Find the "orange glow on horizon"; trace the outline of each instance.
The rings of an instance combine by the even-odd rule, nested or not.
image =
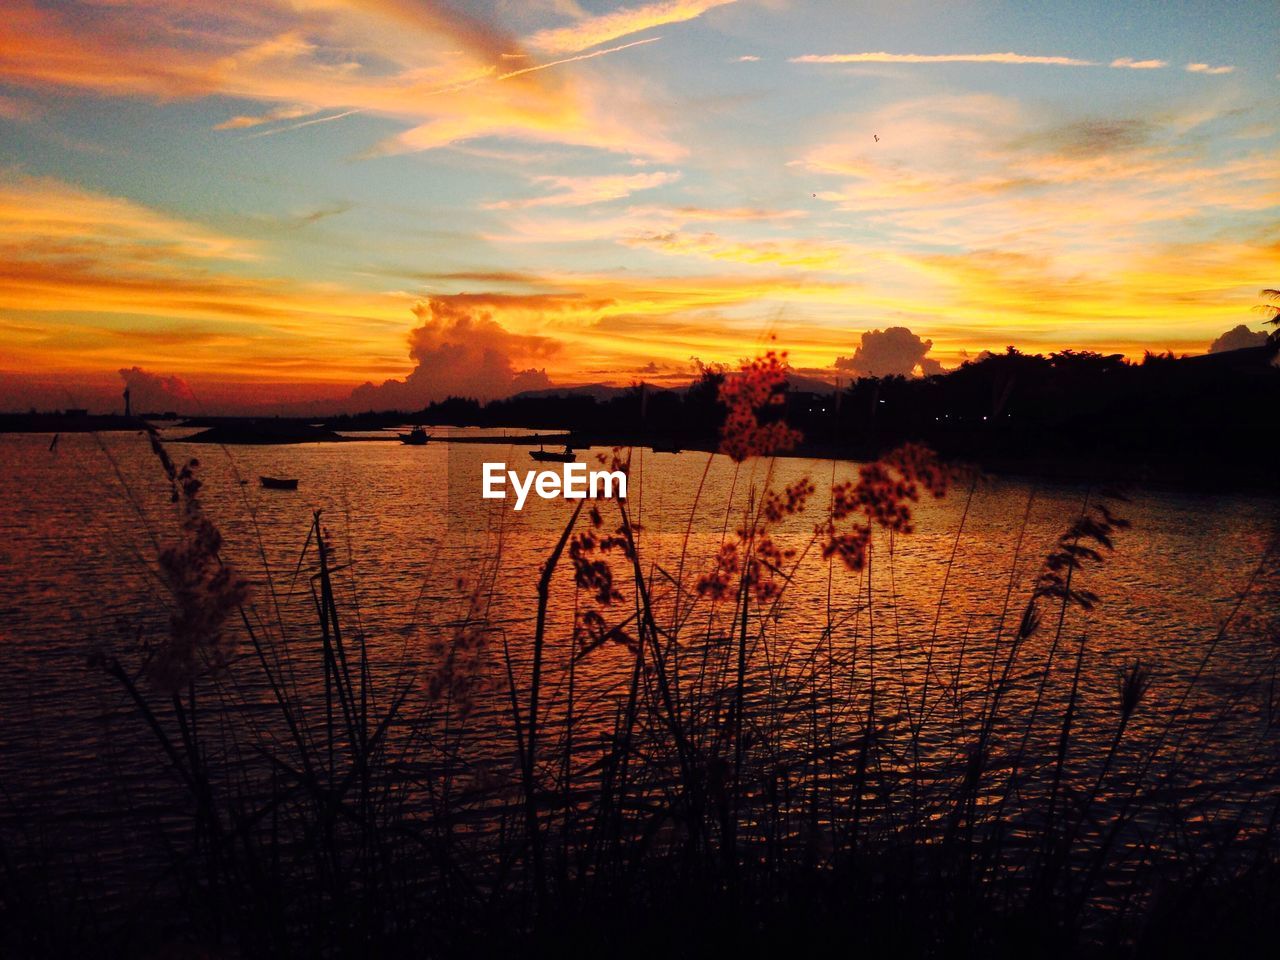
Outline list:
[[[135,367],[183,378],[223,403],[346,399],[361,384],[405,379],[457,348],[490,384],[685,382],[698,362],[735,362],[775,335],[799,370],[831,380],[866,332],[902,326],[932,345],[928,359],[950,368],[984,351],[1088,349],[1140,359],[1146,351],[1202,352],[1225,329],[1261,321],[1251,309],[1280,266],[1274,97],[1246,58],[1212,67],[1143,51],[901,48],[819,51],[786,10],[750,15],[731,0],[636,3],[598,11],[518,9],[490,17],[431,4],[267,1],[250,10],[207,1],[93,6],[77,16],[18,0],[0,23],[0,122],[18,152],[0,160],[0,406],[22,406],[24,384],[116,384],[116,371]],[[432,302],[448,306],[449,323],[423,326]]]

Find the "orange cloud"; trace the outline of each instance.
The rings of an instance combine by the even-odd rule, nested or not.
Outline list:
[[[143,96],[162,100],[218,94],[275,104],[260,114],[237,114],[217,126],[232,131],[324,112],[331,119],[360,112],[406,122],[405,130],[370,149],[375,154],[432,149],[485,136],[507,136],[539,142],[572,144],[662,160],[678,159],[685,151],[666,139],[651,109],[638,99],[618,95],[581,74],[567,75],[568,64],[618,52],[634,44],[508,71],[503,54],[519,53],[518,41],[497,27],[448,5],[429,2],[314,0],[294,4],[273,0],[249,8],[200,0],[176,9],[103,6],[74,17],[15,0],[0,20],[0,79],[31,87],[65,87],[109,96]]]
[[[1225,65],[1213,66],[1206,63],[1197,62],[1187,64],[1185,68],[1188,72],[1210,75],[1222,75],[1232,73],[1236,68],[1232,65]]]
[[[494,201],[486,205],[489,209],[517,209],[533,207],[558,206],[578,207],[628,197],[634,192],[651,189],[675,182],[681,175],[677,172],[651,172],[631,175],[613,175],[580,177],[548,176],[535,177],[533,182],[554,188],[558,191],[545,196],[515,200]]]
[[[134,268],[146,268],[160,259],[171,257],[247,260],[253,257],[252,247],[241,240],[217,234],[200,226],[161,214],[128,200],[87,191],[54,179],[0,173],[0,241],[10,259],[22,259],[34,255],[81,256],[97,251],[109,251],[113,259],[130,261]]]
[[[807,216],[806,211],[795,209],[771,209],[756,207],[723,207],[723,208],[684,205],[660,207],[653,206],[628,208],[628,216],[641,217],[650,216],[673,220],[682,223],[699,221],[712,222],[750,222],[783,221],[798,219]]]
[[[296,0],[298,6],[304,9],[310,7],[322,10],[344,10],[351,14],[372,13],[391,20],[398,26],[407,26],[422,34],[447,38],[450,43],[461,45],[466,52],[481,59],[500,60],[507,54],[520,54],[520,46],[516,38],[493,21],[468,12],[457,4],[430,0]]]
[[[1110,65],[1113,68],[1134,69],[1138,70],[1159,69],[1166,67],[1169,62],[1159,59],[1136,60],[1129,57],[1121,57],[1112,61]]]
[[[512,334],[494,319],[493,300],[463,296],[443,296],[415,305],[413,312],[422,323],[409,333],[410,355],[416,366],[402,379],[388,379],[376,386],[367,382],[352,393],[351,402],[360,409],[385,408],[414,409],[451,396],[463,396],[486,400],[551,385],[545,369],[520,368],[516,365],[543,360],[559,351],[560,343],[545,337]]]
[[[956,342],[1007,342],[1046,349],[1083,344],[1096,348],[1105,346],[1136,357],[1149,347],[1200,350],[1224,327],[1246,315],[1256,297],[1257,277],[1269,276],[1280,259],[1280,240],[1273,238],[1254,243],[1217,241],[1193,244],[1158,244],[1115,262],[1098,264],[1086,271],[1051,257],[1004,250],[922,256],[910,259],[922,276],[941,285],[929,298],[945,304],[946,313],[928,329]]]
[[[414,366],[440,370],[449,344],[470,332],[490,343],[487,354],[468,355],[469,370],[483,370],[490,386],[535,364],[558,382],[574,382],[585,369],[631,369],[655,359],[682,364],[692,352],[728,358],[750,352],[760,330],[759,312],[785,304],[837,300],[844,285],[775,273],[746,276],[690,276],[585,274],[468,272],[398,277],[400,283],[422,281],[436,288],[478,284],[510,288],[503,292],[433,294],[432,299],[475,319],[470,327],[421,323],[415,353],[406,358],[403,343],[418,293],[340,284],[315,284],[260,273],[267,260],[250,243],[150,208],[53,180],[12,175],[0,182],[0,333],[5,343],[5,368],[24,377],[92,376],[92,372],[140,367],[182,377],[203,401],[219,396],[214,384],[260,384],[257,397],[297,397],[300,389],[281,386],[283,382],[308,383],[326,395],[372,377],[406,381]],[[737,312],[710,323],[710,312]]]
[[[866,121],[870,127],[893,132],[875,144],[867,138],[812,146],[795,166],[843,181],[837,186],[817,191],[818,198],[870,218],[899,242],[945,243],[967,248],[1001,246],[1029,249],[1054,249],[1071,256],[1110,257],[1116,247],[1129,247],[1146,231],[1214,210],[1263,211],[1280,200],[1280,176],[1270,158],[1260,151],[1223,160],[1207,159],[1200,141],[1186,135],[1213,115],[1055,122],[991,95],[904,101],[882,109]],[[1149,243],[1164,239],[1151,232]]]
[[[216,125],[213,129],[220,130],[237,130],[255,127],[283,120],[291,120],[311,115],[316,112],[315,108],[310,106],[280,106],[269,110],[259,115],[238,115]]]
[[[672,232],[641,234],[623,239],[624,245],[651,249],[665,254],[688,255],[743,264],[784,266],[803,269],[848,272],[852,266],[850,250],[842,244],[827,241],[792,239],[746,241],[728,239],[717,234],[708,232],[693,234]]]
[[[299,340],[315,348],[306,376],[336,379],[351,372],[350,352],[377,341],[377,331],[402,326],[407,300],[261,276],[251,270],[260,263],[254,244],[122,199],[88,191],[56,180],[7,174],[0,181],[0,316],[24,319],[6,334],[7,360],[20,368],[71,369],[98,362],[118,367],[142,363],[185,371],[209,366],[211,357],[190,352],[191,343],[216,343],[227,349],[225,367],[236,368],[256,357],[265,362],[297,355]]]
[[[688,205],[633,205],[620,212],[612,211],[596,216],[580,214],[571,218],[521,215],[505,219],[502,232],[486,233],[486,239],[495,242],[545,245],[611,241],[635,248],[654,245],[652,237],[676,233],[689,223],[785,223],[807,216],[804,211],[792,209],[772,209],[752,207],[707,207]],[[672,253],[676,249],[670,245],[661,252]]]
[[[553,55],[580,51],[631,34],[656,27],[695,19],[710,9],[735,2],[735,0],[666,0],[638,7],[618,9],[602,15],[584,17],[573,25],[540,31],[526,41],[529,47],[540,52]]]

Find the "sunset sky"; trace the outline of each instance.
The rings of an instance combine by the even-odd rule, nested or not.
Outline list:
[[[798,0],[546,0],[436,3],[425,0],[102,0],[70,4],[6,0],[0,22],[0,409],[117,403],[123,368],[149,402],[216,411],[320,400],[338,407],[404,406],[456,392],[490,397],[549,384],[687,381],[694,361],[735,361],[774,334],[800,370],[830,378],[864,373],[855,357],[863,332],[900,326],[933,343],[921,369],[950,368],[988,348],[1204,351],[1217,334],[1242,323],[1259,330],[1258,288],[1280,286],[1280,9],[1274,1],[1219,3],[802,2]]]

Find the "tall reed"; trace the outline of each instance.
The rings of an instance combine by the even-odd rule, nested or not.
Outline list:
[[[423,642],[398,646],[351,627],[356,596],[336,575],[349,569],[316,512],[297,566],[313,626],[300,632],[290,611],[298,599],[266,573],[256,595],[228,559],[200,500],[199,464],[175,465],[157,440],[154,451],[172,487],[178,524],[159,561],[173,610],[166,629],[129,649],[100,649],[93,661],[124,694],[172,778],[164,815],[153,824],[165,864],[154,894],[173,906],[172,932],[122,928],[101,943],[126,956],[167,937],[240,956],[472,956],[499,952],[732,948],[751,956],[830,941],[902,955],[1172,951],[1198,901],[1265,907],[1277,887],[1280,757],[1272,721],[1276,649],[1257,656],[1229,698],[1200,698],[1211,665],[1240,610],[1272,610],[1277,548],[1273,541],[1228,618],[1179,686],[1155,663],[1131,663],[1119,683],[1092,656],[1102,642],[1086,618],[1103,599],[1088,584],[1125,528],[1114,497],[1093,493],[1034,572],[1022,568],[1026,518],[991,631],[971,623],[954,633],[947,582],[962,540],[952,541],[936,610],[915,633],[901,625],[894,549],[914,532],[916,501],[946,495],[958,477],[923,448],[902,447],[820,494],[812,479],[777,486],[773,474],[724,514],[725,533],[714,557],[689,556],[689,531],[673,570],[648,561],[645,536],[624,502],[582,504],[566,519],[537,575],[531,633],[513,636],[492,614],[502,554],[436,609],[422,610]],[[772,455],[795,438],[775,415],[785,361],[768,355],[729,381],[725,455],[738,462]],[[788,606],[797,577],[815,565],[827,584],[824,616],[799,619]],[[12,915],[22,887],[7,847],[0,848],[0,903]],[[1236,769],[1215,771],[1212,737],[1241,730]],[[1241,726],[1244,703],[1268,708]],[[962,485],[970,499],[982,481],[970,473]],[[573,609],[567,628],[551,611]]]

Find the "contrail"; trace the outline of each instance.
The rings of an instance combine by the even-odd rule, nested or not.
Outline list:
[[[574,62],[587,60],[626,49],[659,41],[662,37],[656,36],[589,53],[577,55],[512,71],[494,76],[484,76],[429,92],[430,96],[458,91],[489,80],[500,81]],[[290,131],[316,124],[328,122],[363,112],[362,108],[354,108],[342,112],[322,117],[313,118],[285,126],[250,134],[241,139],[248,139],[267,136]]]
[[[661,40],[662,36],[648,38],[601,50],[548,62],[544,64],[537,65],[510,72],[499,76],[493,79],[501,80],[563,64],[590,59],[615,52]]]
[[[556,60],[523,68],[494,76],[484,76],[433,91],[432,95],[451,92],[467,88],[486,81],[499,81],[569,63],[586,60],[661,40],[662,36],[656,36],[605,49]]]
[[[339,119],[362,112],[361,108],[355,108],[332,115],[310,119],[279,128],[261,131],[247,135],[243,139],[248,139],[267,136],[289,131],[315,124],[323,123]]]

